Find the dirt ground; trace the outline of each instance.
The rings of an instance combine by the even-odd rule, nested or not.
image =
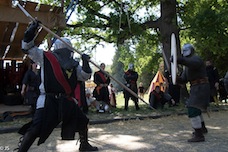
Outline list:
[[[191,137],[192,129],[188,118],[186,115],[178,116],[170,116],[157,119],[132,120],[126,121],[122,121],[105,124],[89,125],[89,139],[91,144],[98,146],[100,152],[125,152],[129,151],[134,152],[228,152],[228,147],[227,143],[228,139],[228,120],[227,122],[228,111],[220,111],[218,112],[212,112],[210,115],[210,119],[205,113],[204,117],[209,133],[205,135],[206,141],[198,143],[188,143],[187,140]],[[79,143],[76,146],[77,140],[69,141],[64,141],[60,140],[60,129],[57,127],[45,143],[39,146],[36,146],[37,140],[29,150],[31,152],[73,152],[78,151]],[[17,147],[18,140],[20,135],[16,133],[6,133],[4,134],[0,134],[0,151],[13,151],[13,149]],[[79,138],[77,134],[76,139]]]

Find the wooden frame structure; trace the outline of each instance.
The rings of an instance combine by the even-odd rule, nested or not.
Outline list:
[[[13,8],[12,5],[12,1],[10,0],[1,0],[0,3],[0,60],[23,60],[24,55],[22,51],[21,50],[21,40],[23,39],[24,33],[30,21],[23,13],[19,8]],[[65,28],[66,25],[65,20],[65,15],[63,12],[63,8],[59,7],[35,3],[36,2],[23,1],[19,0],[20,4],[33,16],[35,17],[50,29],[53,29],[57,27],[60,28]],[[42,30],[36,39],[35,43],[38,45],[43,41],[45,37],[48,33],[44,30]]]
[[[29,60],[25,56],[21,49],[21,42],[24,36],[24,33],[30,21],[30,20],[17,6],[16,8],[12,7],[12,0],[0,0],[0,103],[3,103],[7,105],[11,105],[22,104],[23,100],[20,94],[21,85],[24,74],[28,68],[30,64]],[[26,1],[19,0],[20,5],[29,12],[32,16],[37,18],[40,21],[47,27],[52,30],[56,28],[63,29],[66,27],[65,13],[63,13],[63,7],[55,7],[47,5]],[[36,38],[35,43],[38,46],[44,40],[48,33],[47,31],[41,30],[39,34]]]

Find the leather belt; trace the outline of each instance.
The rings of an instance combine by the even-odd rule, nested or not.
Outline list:
[[[41,93],[41,95],[47,95],[55,97],[57,99],[63,97],[69,97],[64,93]]]
[[[208,78],[206,77],[204,78],[198,79],[191,81],[190,82],[191,85],[195,85],[200,84],[208,83]]]

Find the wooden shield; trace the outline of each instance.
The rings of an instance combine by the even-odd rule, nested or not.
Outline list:
[[[177,70],[177,55],[176,42],[176,38],[174,33],[172,33],[171,38],[171,58],[173,58],[173,62],[171,62],[171,71],[172,81],[175,86],[176,82]]]

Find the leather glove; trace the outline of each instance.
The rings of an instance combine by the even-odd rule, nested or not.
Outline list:
[[[28,27],[24,34],[24,40],[23,38],[24,42],[26,42],[27,43],[33,40],[35,36],[36,31],[39,26],[39,24],[42,22],[38,21],[33,21]]]
[[[90,56],[86,54],[82,54],[81,59],[82,57],[82,61],[87,61],[87,63],[90,58]]]
[[[170,61],[172,64],[173,60],[173,56],[170,57]]]
[[[86,54],[82,54],[81,59],[82,57],[82,63],[83,61],[82,67],[83,71],[85,71],[87,73],[92,73],[92,71],[89,65],[89,62],[90,56]]]

